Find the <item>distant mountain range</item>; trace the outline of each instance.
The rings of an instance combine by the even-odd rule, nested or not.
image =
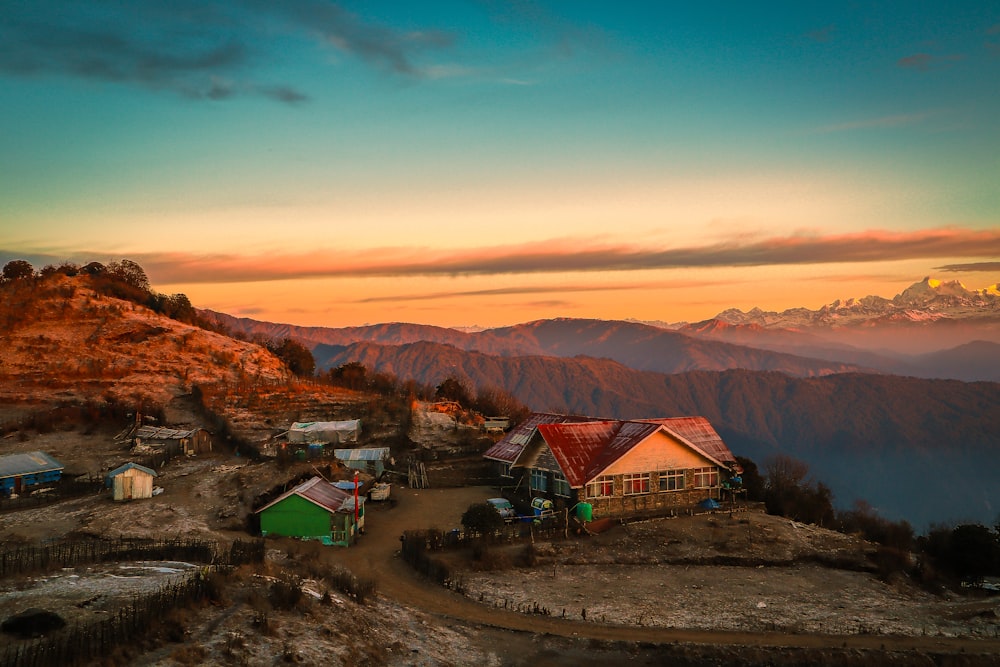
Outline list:
[[[782,312],[764,311],[758,308],[745,312],[735,309],[726,310],[707,322],[667,326],[687,333],[767,348],[776,348],[798,354],[863,364],[889,372],[908,372],[927,377],[954,377],[933,358],[921,359],[922,355],[960,346],[975,341],[1000,343],[1000,293],[996,284],[980,290],[968,290],[958,281],[943,282],[928,277],[912,285],[891,299],[875,296],[838,300],[817,310],[794,308]],[[984,376],[975,377],[963,376],[958,379],[997,379],[995,363]],[[876,353],[882,359],[848,354],[857,350]],[[901,363],[894,367],[890,359]]]
[[[395,323],[343,328],[305,327],[264,322],[208,311],[202,313],[247,336],[292,337],[311,347],[320,367],[328,367],[319,345],[348,345],[358,342],[399,345],[423,341],[451,345],[459,349],[503,356],[586,356],[611,359],[635,369],[667,373],[701,370],[740,369],[783,372],[794,376],[809,377],[848,372],[868,372],[971,381],[1000,381],[1000,295],[995,286],[979,291],[966,290],[959,282],[939,282],[926,277],[891,300],[873,296],[836,302],[815,311],[799,308],[777,313],[754,309],[746,313],[732,308],[705,322],[673,325],[581,319],[553,319],[472,332],[425,325]]]
[[[622,321],[552,319],[477,332],[401,323],[334,329],[273,324],[202,311],[232,329],[246,334],[296,338],[311,347],[319,368],[333,368],[351,362],[433,386],[448,377],[459,377],[474,387],[498,386],[534,409],[612,418],[699,415],[709,418],[736,453],[762,462],[779,451],[807,462],[817,478],[831,487],[841,506],[863,498],[892,518],[905,518],[924,528],[929,522],[962,519],[991,523],[999,510],[1000,480],[985,463],[1000,454],[1000,301],[995,288],[976,292],[927,278],[891,300],[875,297],[837,302],[817,311],[799,309],[777,313],[728,311],[703,323],[664,326]],[[933,348],[933,340],[948,342]]]

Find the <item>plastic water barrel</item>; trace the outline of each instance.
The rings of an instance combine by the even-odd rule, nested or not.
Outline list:
[[[591,504],[582,502],[577,505],[577,518],[584,522],[588,522],[592,521],[593,515],[593,508]]]

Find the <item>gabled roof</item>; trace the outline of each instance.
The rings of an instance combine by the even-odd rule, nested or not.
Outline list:
[[[106,474],[106,478],[110,479],[117,475],[125,472],[130,469],[134,469],[139,470],[153,476],[158,476],[154,470],[133,462],[128,462],[111,471]]]
[[[64,469],[63,465],[51,456],[41,451],[23,453],[0,456],[0,478],[35,474]]]
[[[164,427],[144,426],[140,426],[133,434],[134,438],[145,439],[178,440],[185,438],[192,437],[195,432],[202,429],[191,429],[183,430]]]
[[[523,451],[534,435],[538,426],[542,424],[577,423],[600,421],[593,418],[587,417],[546,413],[533,413],[525,420],[509,431],[505,436],[486,451],[483,456],[488,459],[509,463],[513,463]]]
[[[353,495],[337,488],[320,477],[316,476],[302,483],[288,491],[256,511],[257,514],[267,509],[293,495],[303,498],[332,513],[342,509],[349,498],[353,504]]]
[[[595,478],[639,444],[658,431],[665,432],[707,459],[721,467],[735,459],[704,417],[654,420],[589,422],[585,423],[539,424],[537,428],[571,487],[578,489]],[[697,443],[685,437],[685,433],[695,439]],[[712,453],[702,448],[699,443],[709,449]]]
[[[638,420],[640,421],[657,423],[662,425],[675,434],[679,436],[699,451],[709,457],[723,463],[735,462],[735,457],[706,418],[698,416]]]

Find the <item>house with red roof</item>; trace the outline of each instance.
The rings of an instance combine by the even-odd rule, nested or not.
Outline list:
[[[736,465],[734,456],[708,421],[702,417],[686,417],[634,420],[610,420],[542,413],[536,413],[509,433],[483,455],[497,464],[499,473],[506,476],[516,496],[524,499],[539,497],[550,499],[558,506],[570,507],[579,503],[588,504],[596,517],[619,517],[692,507],[707,498],[720,499],[722,485]]]
[[[358,497],[317,476],[315,476],[284,493],[257,510],[260,520],[261,536],[276,535],[318,540],[327,545],[349,546],[364,528],[364,510],[363,497]]]

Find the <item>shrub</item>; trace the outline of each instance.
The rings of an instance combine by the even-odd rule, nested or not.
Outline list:
[[[497,511],[491,504],[485,502],[471,504],[463,514],[461,520],[463,526],[470,535],[477,535],[489,538],[503,527],[503,519]]]
[[[289,610],[294,608],[301,600],[303,595],[301,585],[299,582],[283,578],[272,583],[269,589],[268,599],[272,607],[277,610]]]

